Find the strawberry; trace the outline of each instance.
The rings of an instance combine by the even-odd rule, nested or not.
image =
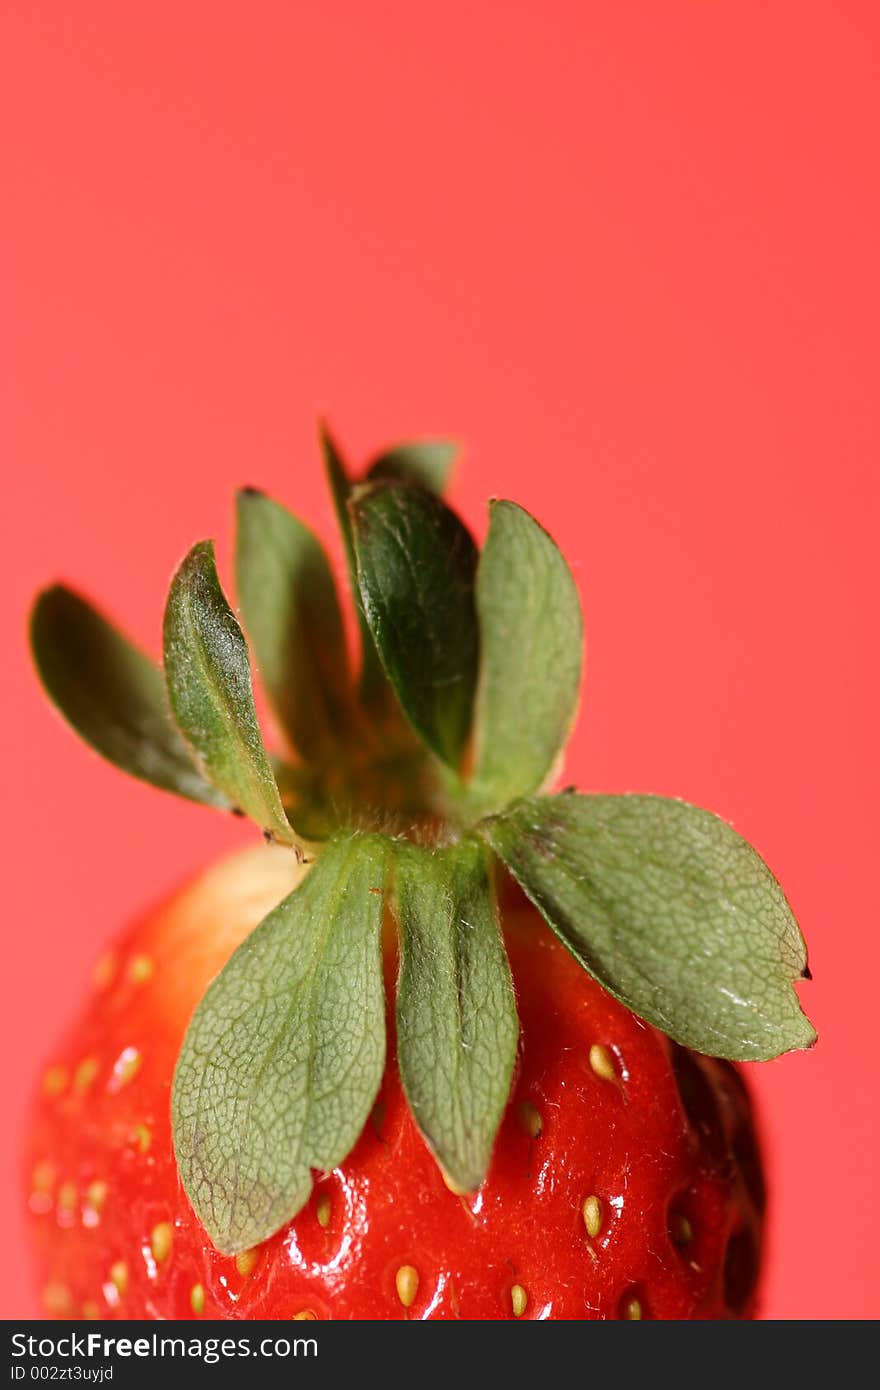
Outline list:
[[[134,929],[99,965],[87,1014],[47,1073],[30,1151],[32,1229],[51,1310],[87,1316],[396,1318],[401,1317],[675,1317],[741,1315],[752,1309],[764,1200],[746,1093],[730,1065],[698,1058],[643,1024],[588,978],[521,899],[505,904],[505,934],[515,978],[522,1031],[521,1060],[486,1182],[475,1196],[451,1192],[413,1122],[392,1060],[369,1121],[348,1160],[318,1180],[305,1209],[285,1229],[237,1257],[216,1252],[178,1183],[170,1130],[167,1087],[189,1016],[210,979],[267,908],[292,887],[300,871],[283,851],[263,848],[242,852],[213,869]]]
[[[380,457],[355,485],[326,433],[325,457],[356,592],[363,659],[355,682],[330,568],[313,534],[256,490],[239,494],[236,575],[240,607],[280,736],[278,756],[267,755],[252,699],[250,650],[220,586],[209,542],[194,546],[173,579],[164,618],[164,667],[156,667],[85,601],[59,585],[38,597],[31,630],[37,667],[52,700],[85,741],[132,775],[221,810],[251,816],[268,843],[225,860],[135,926],[99,964],[83,1017],[45,1072],[28,1143],[28,1204],[44,1304],[55,1316],[147,1318],[705,1318],[753,1314],[765,1208],[763,1178],[748,1096],[733,1062],[771,1057],[816,1041],[792,985],[807,972],[804,944],[782,891],[758,855],[723,821],[680,800],[549,791],[575,714],[581,675],[581,617],[573,580],[550,536],[514,503],[494,503],[483,553],[439,494],[452,452],[445,444],[404,445]]]

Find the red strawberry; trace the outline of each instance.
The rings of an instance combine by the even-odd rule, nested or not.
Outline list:
[[[33,1128],[29,1158],[31,1222],[46,1306],[70,1316],[183,1317],[455,1318],[719,1317],[747,1315],[754,1306],[764,1194],[747,1097],[733,1067],[688,1053],[636,1018],[588,979],[524,903],[513,901],[503,914],[522,1024],[521,1058],[487,1181],[476,1196],[456,1196],[445,1184],[409,1113],[395,1065],[389,1065],[373,1115],[348,1160],[318,1180],[306,1208],[276,1236],[236,1258],[216,1252],[178,1183],[169,1124],[169,1079],[192,1007],[229,952],[297,877],[290,856],[275,848],[242,852],[213,869],[126,935],[98,967],[95,989],[83,1018],[49,1070]]]
[[[46,1073],[28,1147],[28,1201],[46,1311],[72,1317],[465,1318],[710,1318],[753,1314],[762,1234],[763,1181],[746,1089],[729,1060],[769,1056],[814,1041],[790,983],[806,970],[802,941],[781,891],[757,855],[722,822],[683,803],[638,796],[537,795],[557,761],[572,721],[580,674],[580,618],[572,581],[551,539],[518,507],[497,504],[481,560],[464,526],[432,493],[449,459],[445,446],[407,446],[382,457],[353,492],[328,440],[327,461],[363,603],[364,670],[354,690],[330,572],[313,536],[261,494],[242,493],[237,568],[241,604],[275,714],[300,757],[268,763],[253,709],[247,647],[219,587],[209,545],[196,547],[176,575],[165,615],[165,676],[67,589],[47,590],[34,610],[34,653],[52,699],[86,739],[125,770],[197,800],[250,814],[276,845],[241,853],[210,871],[137,927],[100,964],[85,1016]]]

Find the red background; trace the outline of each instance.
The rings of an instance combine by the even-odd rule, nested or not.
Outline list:
[[[719,811],[758,845],[786,885],[808,935],[815,981],[802,992],[822,1036],[817,1050],[750,1070],[763,1109],[773,1173],[775,1219],[764,1309],[773,1317],[862,1317],[880,1314],[874,994],[878,963],[875,790],[877,450],[878,8],[874,3],[516,2],[257,4],[6,0],[2,22],[2,381],[4,681],[5,955],[2,1311],[32,1311],[15,1173],[24,1099],[58,1029],[72,1016],[96,954],[126,917],[249,831],[130,782],[90,757],[46,710],[24,656],[25,609],[36,586],[58,575],[101,597],[138,637],[155,648],[166,580],[186,546],[213,533],[228,554],[232,486],[259,482],[329,535],[331,515],[315,459],[314,416],[326,410],[355,456],[400,436],[449,430],[467,443],[453,497],[479,531],[488,494],[511,494],[536,513],[562,543],[581,583],[589,632],[588,683],[569,770],[587,788],[675,793]]]

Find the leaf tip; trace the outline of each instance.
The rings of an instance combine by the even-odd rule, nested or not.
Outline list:
[[[795,1050],[808,1051],[815,1047],[818,1041],[818,1033],[809,1017],[801,1010],[799,1021],[800,1027],[800,1039],[795,1045]]]
[[[36,626],[59,604],[75,604],[83,602],[77,592],[61,581],[54,581],[40,588],[33,597],[28,614],[28,627],[33,641]]]
[[[34,596],[33,607],[37,607],[40,603],[57,595],[72,595],[73,591],[60,580],[51,582],[41,587]]]
[[[473,1171],[457,1170],[455,1174],[435,1155],[436,1162],[445,1186],[453,1195],[464,1198],[473,1197],[478,1191],[485,1179],[487,1173],[483,1171],[476,1175]]]
[[[320,414],[317,419],[317,430],[319,445],[326,459],[331,460],[336,466],[341,468],[341,456],[335,435],[325,414]]]
[[[184,557],[177,569],[171,586],[184,583],[192,575],[206,576],[212,579],[217,580],[217,572],[215,550],[215,544],[213,539],[205,539],[193,545]]]
[[[62,585],[50,584],[39,589],[33,597],[28,611],[27,622],[31,645],[33,645],[37,635],[37,628],[51,601],[56,591],[63,589]]]

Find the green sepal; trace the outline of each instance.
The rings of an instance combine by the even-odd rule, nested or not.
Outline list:
[[[386,479],[412,483],[426,488],[440,495],[446,487],[451,469],[460,448],[455,442],[440,440],[423,440],[403,443],[388,449],[375,459],[369,467],[366,476],[367,480]]]
[[[478,552],[466,527],[442,501],[423,488],[391,483],[372,483],[357,488],[349,502],[364,611],[379,655],[406,717],[425,745],[454,769],[459,765],[470,728],[477,671],[479,638],[473,592]]]
[[[324,550],[312,532],[284,508],[253,488],[237,493],[236,584],[244,622],[263,685],[284,732],[303,758],[311,762],[335,755],[340,744],[353,736],[355,719],[353,695],[343,624],[333,576]]]
[[[814,1043],[817,1035],[802,1011],[792,983],[806,973],[806,950],[797,923],[777,881],[753,848],[722,820],[683,802],[654,796],[563,794],[520,801],[502,815],[481,823],[480,831],[576,959],[612,996],[678,1042],[703,1053],[739,1060],[764,1060]]]
[[[357,572],[357,562],[352,523],[348,505],[354,484],[350,478],[339,448],[326,425],[321,423],[320,438],[326,473],[337,520],[342,536],[348,571],[351,595],[356,611],[360,638],[361,662],[358,690],[364,708],[384,720],[393,709],[393,696],[374,643],[362,605]]]
[[[302,882],[248,937],[209,987],[190,1024],[175,1071],[172,1100],[174,1147],[183,1184],[196,1213],[219,1251],[234,1254],[263,1241],[293,1218],[307,1200],[312,1187],[311,1169],[332,1170],[348,1156],[366,1122],[382,1080],[386,1049],[381,939],[388,842],[380,836],[356,835],[332,839]]]
[[[281,842],[299,846],[297,836],[287,821],[260,731],[254,704],[247,643],[219,585],[212,543],[203,541],[192,548],[173,578],[164,615],[164,667],[172,713],[184,737],[195,752],[207,777],[265,832]]]
[[[455,846],[432,853],[400,841],[396,846],[394,906],[400,932],[401,964],[396,1010],[398,1055],[402,1082],[413,1117],[445,1172],[462,1191],[476,1191],[486,1176],[495,1137],[507,1103],[516,1055],[519,1027],[509,966],[501,935],[486,850],[478,841],[464,839]]]
[[[203,778],[172,720],[161,670],[81,596],[62,585],[56,585],[40,593],[32,611],[30,633],[33,657],[45,691],[62,716],[89,746],[114,765],[142,781],[200,803],[228,811],[233,806],[226,795]]]
[[[582,664],[583,628],[577,589],[564,558],[547,532],[522,508],[508,500],[491,503],[489,530],[478,567],[476,598],[480,629],[481,659],[474,723],[474,769],[471,790],[475,801],[486,811],[500,810],[512,800],[540,789],[557,764],[576,717]]]

